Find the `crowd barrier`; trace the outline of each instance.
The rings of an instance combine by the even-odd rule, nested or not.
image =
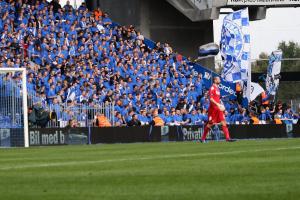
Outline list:
[[[86,144],[99,144],[126,143],[149,142],[187,141],[196,141],[200,139],[203,133],[203,127],[195,126],[165,126],[161,127],[149,126],[144,126],[140,127],[110,127],[100,128],[96,127],[76,128],[29,128],[29,142],[30,146],[50,146],[63,145]],[[252,139],[275,138],[300,137],[300,125],[294,125],[292,130],[289,134],[285,125],[277,125],[230,125],[229,130],[232,138],[239,139]],[[11,129],[0,129],[0,146],[23,146],[22,137],[22,130],[17,128]],[[216,139],[215,133],[210,133],[207,138],[210,140]],[[217,139],[224,139],[222,133],[220,138]]]

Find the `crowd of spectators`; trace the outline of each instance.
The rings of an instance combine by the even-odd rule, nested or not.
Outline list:
[[[207,121],[207,110],[209,106],[209,99],[202,78],[202,74],[195,74],[191,68],[188,60],[176,52],[166,43],[157,42],[155,48],[150,48],[145,44],[143,35],[132,26],[121,26],[113,23],[107,14],[98,9],[90,13],[84,2],[78,9],[74,9],[69,2],[62,8],[56,0],[49,2],[45,0],[0,0],[0,67],[27,67],[27,88],[34,102],[40,102],[52,108],[56,113],[58,118],[65,121],[76,120],[80,121],[84,114],[74,115],[71,109],[61,109],[63,104],[68,104],[68,108],[83,104],[92,107],[102,104],[114,104],[114,122],[116,126],[130,125],[128,126],[152,124],[155,112],[166,125],[201,125]],[[289,108],[274,108],[264,107],[259,112],[255,113],[243,108],[235,101],[225,101],[227,122],[233,124],[264,123],[280,119],[293,119],[299,117]],[[18,82],[21,78],[20,73],[10,77]],[[100,116],[96,116],[97,120],[97,126],[101,124]],[[108,120],[105,125],[112,124]],[[290,120],[284,120],[285,124]]]

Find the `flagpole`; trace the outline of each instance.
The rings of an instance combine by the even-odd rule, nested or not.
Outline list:
[[[252,74],[251,63],[251,44],[249,47],[249,55],[250,53],[248,60],[248,73],[247,88],[247,92],[248,104],[250,103],[251,99],[251,84],[252,76],[251,72]],[[249,15],[249,11],[247,7],[248,16]],[[250,21],[248,22],[250,23]],[[250,26],[250,24],[248,25]]]
[[[251,84],[252,76],[251,72],[252,74],[251,63],[249,59],[248,68],[248,72],[247,87],[247,94],[248,104],[250,103],[251,99]],[[250,57],[251,55],[251,46],[250,48]]]

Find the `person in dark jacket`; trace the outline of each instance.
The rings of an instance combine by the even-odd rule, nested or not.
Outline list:
[[[138,121],[138,117],[135,113],[134,115],[133,113],[132,118],[128,123],[128,126],[141,126],[141,123],[139,119]]]
[[[61,5],[60,5],[58,0],[52,0],[50,3],[51,6],[52,4],[54,13],[57,13],[60,8],[61,10]]]

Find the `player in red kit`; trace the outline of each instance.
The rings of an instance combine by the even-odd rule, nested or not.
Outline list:
[[[208,111],[208,121],[206,125],[205,126],[203,135],[201,139],[201,142],[205,142],[206,137],[209,131],[214,124],[221,123],[222,125],[222,129],[224,133],[226,140],[226,141],[231,142],[236,141],[231,139],[230,138],[230,137],[225,118],[224,113],[225,108],[224,107],[221,103],[219,85],[221,81],[219,77],[214,77],[213,81],[213,85],[211,87],[209,91],[210,105]]]

